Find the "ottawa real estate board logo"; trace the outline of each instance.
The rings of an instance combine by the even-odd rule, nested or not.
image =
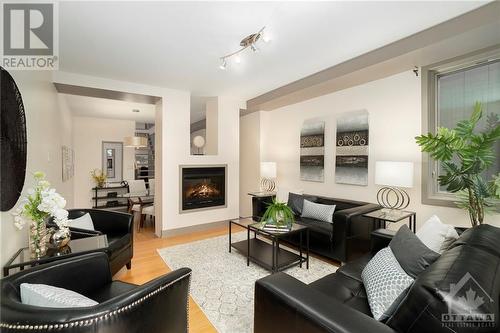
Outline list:
[[[57,2],[2,2],[1,8],[2,12],[1,15],[3,22],[1,25],[3,41],[1,44],[2,50],[1,57],[1,66],[6,69],[11,70],[58,70],[58,17]]]
[[[451,284],[449,293],[444,294],[444,299],[447,304],[448,309],[448,313],[443,313],[441,318],[443,326],[451,328],[487,328],[495,327],[495,314],[491,311],[494,301],[491,297],[471,274],[467,272],[456,284]]]

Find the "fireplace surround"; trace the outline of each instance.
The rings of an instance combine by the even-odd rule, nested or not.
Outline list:
[[[184,213],[194,211],[226,207],[226,201],[227,183],[226,179],[227,171],[227,165],[180,165],[180,213]]]

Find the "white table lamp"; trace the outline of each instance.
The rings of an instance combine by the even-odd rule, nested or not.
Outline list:
[[[414,168],[414,164],[410,162],[378,161],[377,160],[375,170],[375,184],[384,186],[377,193],[377,200],[380,205],[386,208],[395,209],[404,209],[410,204],[410,198],[407,192],[403,188],[413,188]]]
[[[261,189],[268,192],[271,192],[275,190],[276,186],[274,179],[276,179],[277,175],[277,171],[276,162],[261,162],[260,168],[261,184]]]

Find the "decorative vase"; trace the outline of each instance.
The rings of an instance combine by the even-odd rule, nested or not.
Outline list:
[[[53,248],[59,248],[59,249],[67,245],[70,240],[71,236],[71,234],[69,228],[62,228],[64,229],[59,229],[54,232],[51,236],[50,239],[50,243]]]
[[[29,223],[29,243],[30,257],[33,259],[37,259],[42,257],[46,255],[47,249],[47,230],[46,226],[45,221],[41,220],[42,221],[37,221],[31,220]]]

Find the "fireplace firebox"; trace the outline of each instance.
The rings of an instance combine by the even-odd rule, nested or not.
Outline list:
[[[214,207],[226,206],[226,165],[222,166],[181,166],[180,170],[181,174],[181,212],[200,209],[208,209]]]

